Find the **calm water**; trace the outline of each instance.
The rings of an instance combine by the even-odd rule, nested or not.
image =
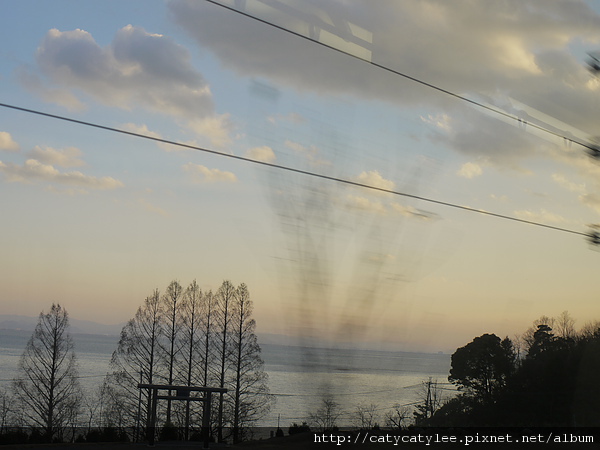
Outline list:
[[[419,400],[423,382],[430,378],[446,383],[450,364],[450,355],[418,353],[333,349],[319,349],[267,344],[262,344],[262,354],[269,379],[270,390],[277,399],[270,413],[260,425],[277,426],[278,417],[283,428],[294,422],[300,422],[307,419],[309,413],[317,410],[324,396],[331,394],[344,413],[341,418],[340,425],[350,425],[352,418],[352,413],[359,404],[376,406],[379,419],[383,424],[383,415],[396,404],[406,405]],[[118,336],[108,336],[73,334],[82,385],[87,392],[97,389],[107,371],[111,355],[118,341]],[[5,330],[0,330],[0,388],[9,388],[11,380],[17,375],[18,361],[32,332]],[[444,385],[444,393],[452,395],[452,387]]]

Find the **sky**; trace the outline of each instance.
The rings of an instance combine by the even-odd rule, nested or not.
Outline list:
[[[600,51],[600,1],[568,0],[486,2],[431,0],[314,0],[126,1],[25,0],[0,3],[0,103],[16,106],[206,149],[209,153],[0,107],[0,313],[35,316],[57,301],[74,317],[109,324],[127,321],[155,287],[162,290],[175,278],[185,286],[195,279],[204,290],[216,290],[225,279],[249,285],[258,331],[398,350],[452,351],[485,332],[514,337],[542,315],[555,316],[568,309],[579,327],[600,317],[600,253],[581,236],[600,220],[600,167],[574,140],[593,144],[599,135],[600,80],[587,69],[587,53]],[[249,159],[571,230],[576,233],[545,228],[252,163]]]

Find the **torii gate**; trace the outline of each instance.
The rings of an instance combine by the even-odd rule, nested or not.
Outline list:
[[[170,385],[154,384],[144,384],[140,383],[137,388],[151,390],[151,401],[150,422],[148,425],[148,437],[149,445],[153,446],[155,441],[157,402],[159,399],[187,401],[189,407],[189,402],[194,401],[199,401],[203,402],[202,428],[203,442],[203,448],[208,448],[210,433],[210,417],[212,394],[213,392],[220,393],[226,393],[228,389],[220,388]],[[191,397],[190,392],[204,392],[204,397]],[[165,390],[169,391],[169,395],[158,395],[158,390]],[[170,395],[170,391],[175,391],[177,395]]]

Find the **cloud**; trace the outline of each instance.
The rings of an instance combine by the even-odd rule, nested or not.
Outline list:
[[[165,210],[161,208],[156,206],[144,199],[140,198],[138,202],[143,208],[145,210],[152,213],[157,214],[163,217],[168,217],[168,214]]]
[[[79,158],[83,152],[77,148],[73,147],[69,147],[62,149],[56,149],[49,147],[44,147],[36,146],[29,153],[30,158],[38,161],[47,165],[56,165],[65,168],[85,166],[85,163]]]
[[[20,147],[13,139],[11,135],[7,132],[0,132],[0,150],[12,152],[16,152],[19,151]]]
[[[55,101],[66,106],[77,107],[82,93],[105,105],[128,109],[139,107],[178,118],[198,134],[206,135],[214,143],[223,144],[230,129],[225,116],[215,114],[213,98],[208,84],[201,73],[192,66],[190,52],[167,36],[149,33],[142,28],[128,25],[118,31],[110,45],[103,47],[99,46],[90,33],[79,29],[68,31],[50,30],[43,39],[36,53],[38,75],[31,70],[20,69],[19,76],[24,85],[41,94],[48,100]]]
[[[447,132],[451,131],[451,122],[450,117],[446,114],[439,114],[434,116],[430,114],[426,117],[422,116],[420,117],[423,122],[427,123]]]
[[[579,197],[579,200],[585,205],[596,211],[596,212],[600,214],[600,195],[594,194],[584,194]]]
[[[121,129],[134,133],[159,139],[163,139],[161,134],[148,129],[147,125],[143,124],[126,123],[121,125]],[[156,141],[156,144],[158,147],[168,152],[182,150],[185,148]]]
[[[213,183],[220,182],[233,183],[237,182],[237,177],[232,172],[224,171],[217,169],[210,169],[202,165],[195,164],[190,162],[182,166],[184,172],[188,173],[192,176],[192,180],[197,183]]]
[[[529,221],[545,223],[562,223],[567,222],[565,218],[559,215],[549,212],[542,208],[539,212],[532,211],[528,210],[522,210],[514,211],[515,216],[520,219]]]
[[[28,159],[23,165],[19,165],[11,163],[4,163],[0,161],[0,171],[5,174],[9,182],[47,182],[87,189],[110,190],[123,187],[123,183],[111,177],[97,177],[86,175],[78,171],[68,172],[61,172],[51,165],[46,164],[34,159]]]
[[[582,194],[586,192],[586,184],[577,184],[568,180],[563,174],[554,173],[551,178],[558,184],[570,192],[574,192]]]
[[[320,158],[320,150],[315,145],[305,146],[299,143],[288,140],[286,140],[284,145],[298,154],[302,156],[313,166],[324,166],[331,165],[330,161]]]
[[[383,178],[379,172],[375,170],[371,171],[363,171],[353,180],[359,183],[384,189],[389,190],[394,190],[395,184],[393,181]]]
[[[584,0],[540,2],[536,0],[500,2],[448,2],[444,0],[409,0],[400,2],[363,0],[352,1],[326,0],[315,2],[295,2],[248,0],[235,3],[235,7],[320,42],[339,48],[417,79],[511,113],[518,113],[507,99],[514,99],[591,135],[596,130],[598,113],[597,94],[600,83],[593,79],[572,49],[588,45],[594,50],[600,43],[600,15]],[[263,79],[277,87],[289,87],[322,95],[350,95],[371,101],[389,102],[408,108],[418,106],[432,109],[432,114],[421,116],[438,131],[449,133],[441,141],[460,153],[485,157],[487,164],[522,170],[521,159],[540,154],[535,151],[538,140],[514,126],[485,116],[482,109],[469,105],[438,91],[348,57],[209,3],[190,0],[173,0],[168,4],[173,17],[201,46],[216,55],[223,65],[243,77]],[[469,110],[471,114],[464,118],[463,110]]]
[[[152,131],[148,129],[147,125],[143,124],[126,123],[121,126],[122,129],[130,132],[147,136],[154,138],[162,139],[162,137],[159,133]]]
[[[417,209],[411,206],[406,206],[395,202],[391,204],[394,211],[395,211],[406,217],[414,218],[424,220],[432,220],[438,218],[437,214]]]
[[[465,174],[469,173],[473,176],[477,176],[475,165],[480,166],[485,165],[512,169],[522,173],[528,173],[521,165],[523,160],[542,154],[551,155],[546,150],[553,145],[540,140],[535,136],[523,129],[500,120],[496,117],[485,114],[471,107],[462,106],[455,108],[455,112],[446,116],[446,127],[436,127],[432,134],[432,139],[435,143],[446,145],[458,153],[478,160],[480,163],[465,167]]]
[[[379,214],[383,215],[387,213],[387,207],[380,202],[371,200],[365,197],[359,196],[348,195],[346,199],[346,206],[352,209],[370,212]]]
[[[471,179],[478,176],[482,175],[483,171],[480,165],[475,163],[467,162],[461,166],[461,168],[457,171],[457,175],[464,178]]]
[[[188,127],[199,135],[204,136],[210,139],[211,143],[219,147],[223,147],[231,142],[230,132],[232,131],[233,127],[229,114],[221,114],[203,118],[193,119],[188,122]]]
[[[267,146],[262,146],[249,149],[246,153],[246,157],[256,160],[269,163],[273,163],[276,159],[275,154],[271,148]]]
[[[548,52],[567,53],[569,43],[576,41],[600,42],[600,16],[584,1],[554,1],[540,3],[536,1],[478,3],[474,2],[449,3],[444,0],[410,0],[401,2],[361,0],[350,2],[331,0],[295,3],[251,1],[236,3],[236,7],[311,38],[424,80],[458,92],[495,91],[499,86],[530,82],[543,76],[550,69],[560,69],[563,76],[576,61],[555,61]],[[318,91],[351,93],[384,100],[416,102],[425,90],[415,89],[415,84],[401,82],[397,76],[392,76],[351,59],[260,23],[240,16],[217,6],[191,0],[174,0],[168,3],[173,16],[203,47],[208,48],[226,65],[240,74],[272,80],[299,88]]]

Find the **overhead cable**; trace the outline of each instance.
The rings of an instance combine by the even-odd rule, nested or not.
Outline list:
[[[215,0],[204,0],[210,3],[267,25],[324,47],[363,62],[377,68],[401,77],[450,96],[466,102],[470,104],[517,122],[521,126],[526,125],[548,134],[562,139],[566,142],[577,144],[589,150],[591,155],[596,156],[600,155],[600,150],[597,145],[580,141],[531,122],[526,121],[517,116],[469,98],[423,80],[391,68],[382,64],[377,63],[358,55],[350,53],[344,50],[329,44],[314,39],[299,32],[294,31],[269,21],[240,10],[230,6],[225,5]]]
[[[99,129],[122,134],[189,149],[268,167],[341,183],[348,185],[386,193],[471,212],[554,230],[583,236],[590,238],[592,234],[528,220],[456,204],[407,193],[379,187],[350,180],[317,173],[292,167],[257,160],[202,147],[161,138],[90,122],[83,121],[63,116],[57,115],[4,103],[0,103],[0,107],[19,111]]]

